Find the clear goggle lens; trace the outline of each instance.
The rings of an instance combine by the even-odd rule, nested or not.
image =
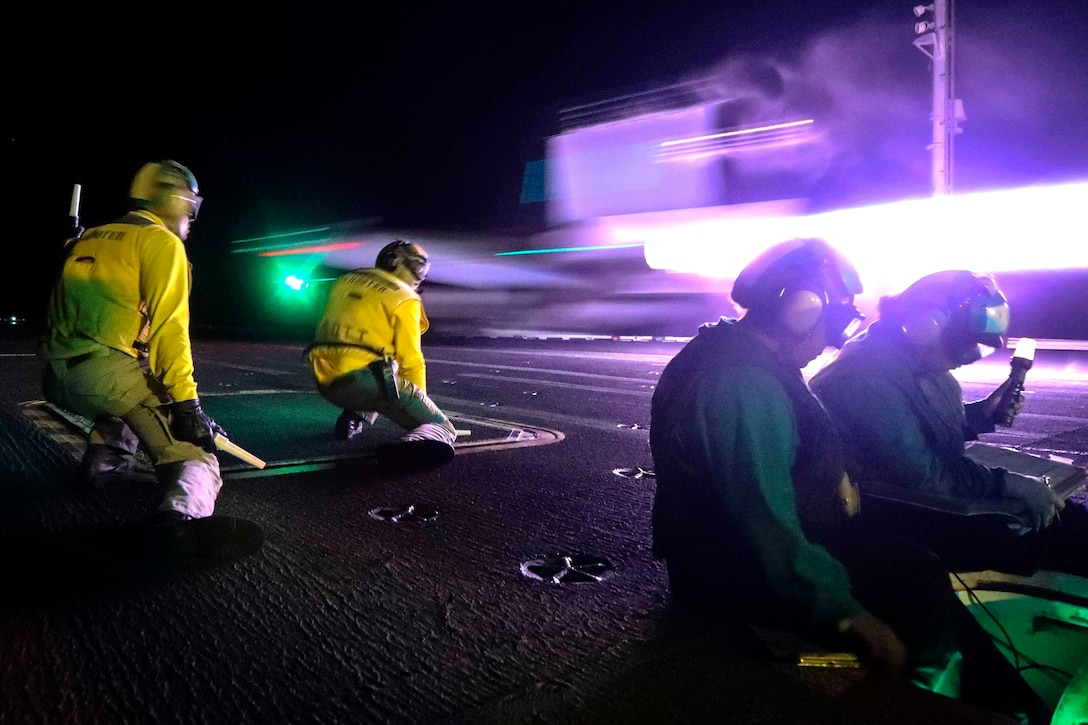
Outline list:
[[[416,257],[411,257],[405,262],[417,280],[421,282],[426,279],[430,269],[430,262],[424,258]]]
[[[197,218],[199,210],[203,200],[199,195],[184,196],[176,194],[172,197],[186,203],[189,207],[187,215],[191,221],[195,221]]]

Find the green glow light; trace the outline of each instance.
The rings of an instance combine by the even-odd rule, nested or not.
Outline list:
[[[288,287],[296,291],[300,291],[304,288],[314,284],[334,281],[338,278],[332,277],[318,278],[308,279],[292,273],[287,275],[284,279],[284,284]]]

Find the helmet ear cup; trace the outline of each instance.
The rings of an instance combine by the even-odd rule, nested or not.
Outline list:
[[[396,240],[388,244],[379,251],[376,260],[376,267],[388,272],[394,272],[399,264],[403,259],[403,251],[409,244],[402,240]]]
[[[799,336],[805,336],[812,332],[823,314],[826,304],[825,296],[810,289],[783,290],[779,298],[779,305],[778,318],[782,325],[792,334]]]
[[[901,320],[901,328],[904,335],[914,346],[921,348],[929,348],[934,347],[941,343],[945,331],[948,327],[950,320],[949,314],[943,310],[936,308],[923,308],[907,315]]]

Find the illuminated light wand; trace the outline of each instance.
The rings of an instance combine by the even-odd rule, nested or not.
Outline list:
[[[79,227],[79,209],[80,203],[81,185],[77,183],[73,185],[73,189],[69,216],[72,221],[73,227]]]
[[[77,183],[73,185],[69,216],[72,228],[74,231],[74,238],[79,238],[85,230],[80,226],[79,213],[81,190],[81,185]]]
[[[1037,342],[1031,338],[1020,338],[1010,361],[1011,370],[1009,379],[1011,382],[1002,400],[999,408],[1002,423],[1006,428],[1012,425],[1015,414],[1015,406],[1022,394],[1027,371],[1032,367]]]
[[[221,434],[216,434],[214,437],[215,444],[218,450],[228,453],[259,469],[264,469],[266,462],[231,441]]]

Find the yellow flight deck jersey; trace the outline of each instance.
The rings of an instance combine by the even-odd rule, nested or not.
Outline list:
[[[426,392],[425,362],[421,347],[421,336],[429,326],[419,294],[410,286],[386,271],[376,268],[363,268],[344,274],[332,285],[309,355],[316,381],[325,385],[340,376],[364,367],[383,356],[395,359],[399,367],[398,375]]]
[[[197,398],[191,343],[189,335],[191,268],[182,239],[166,228],[160,218],[149,211],[134,211],[118,221],[87,230],[70,249],[49,303],[47,331],[42,342],[41,352],[48,359],[66,359],[108,347],[137,358],[139,354],[134,344],[140,336],[146,316],[150,371],[166,388],[177,402]]]

